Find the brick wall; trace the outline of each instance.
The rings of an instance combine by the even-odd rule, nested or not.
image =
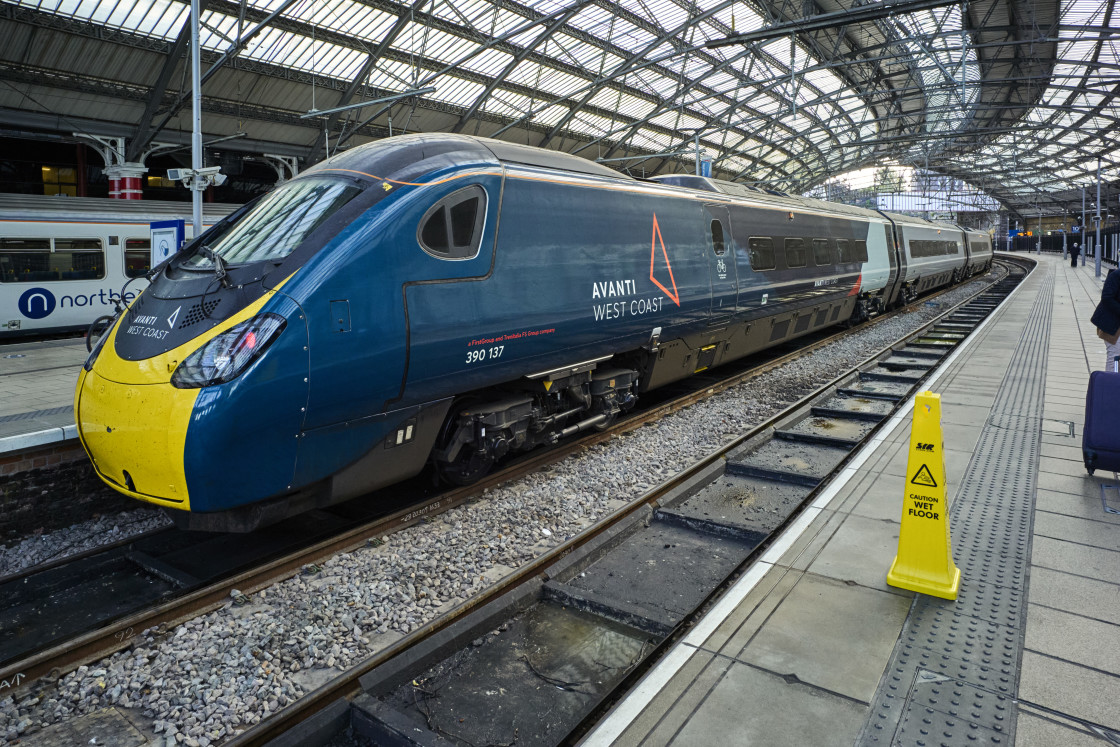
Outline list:
[[[79,443],[74,441],[0,456],[0,543],[6,543],[39,531],[49,531],[100,515],[135,508],[137,503],[106,487],[96,475]]]

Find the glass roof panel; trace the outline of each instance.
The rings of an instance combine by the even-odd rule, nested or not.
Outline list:
[[[1120,14],[1103,0],[1059,0],[1060,22],[1030,53],[1056,60],[1019,58],[1014,72],[984,30],[970,31],[964,13],[975,23],[986,4],[994,4],[992,18],[1008,16],[1011,0],[985,0],[909,13],[899,12],[846,28],[838,41],[827,30],[813,35],[784,33],[749,46],[684,49],[733,34],[761,29],[799,12],[798,5],[759,0],[757,5],[721,0],[634,0],[576,5],[576,0],[450,0],[420,4],[370,74],[369,84],[391,91],[429,83],[439,90],[429,98],[466,109],[524,48],[534,49],[480,106],[491,118],[517,120],[533,107],[536,126],[562,126],[593,139],[628,137],[624,148],[662,148],[679,138],[664,133],[692,126],[706,128],[705,140],[727,168],[755,169],[769,178],[809,184],[827,178],[826,164],[865,167],[872,157],[938,161],[963,171],[980,165],[1016,176],[1003,179],[1008,196],[1045,182],[1041,159],[1062,163],[1061,174],[1073,181],[1086,177],[1101,149],[1114,153],[1117,136],[1117,37],[1094,28],[1108,20],[1110,31],[1120,27]],[[284,11],[284,23],[264,30],[239,53],[244,58],[350,81],[408,6],[374,0],[298,0]],[[7,0],[21,6],[167,41],[175,37],[190,12],[184,0]],[[213,7],[204,16],[203,45],[220,53],[285,0],[244,0],[245,23],[239,25],[234,2]],[[951,137],[988,127],[994,132],[981,147],[974,138]],[[547,39],[542,37],[556,16],[575,10]],[[872,79],[887,82],[871,91],[852,88]],[[511,38],[481,52],[480,47],[501,33]],[[570,105],[587,97],[588,107],[573,114]],[[763,145],[769,138],[798,158]],[[633,55],[640,69],[619,71]],[[689,21],[712,7],[719,9],[702,21]],[[840,74],[845,63],[859,66],[849,74]],[[731,67],[715,70],[721,61],[734,58]],[[256,101],[283,110],[284,102]],[[1015,87],[999,79],[1019,76]],[[755,149],[748,158],[732,149]],[[773,15],[759,13],[767,2]],[[677,38],[657,40],[673,30]]]

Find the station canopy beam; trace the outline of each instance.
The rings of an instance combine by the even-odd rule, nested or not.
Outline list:
[[[208,149],[297,156],[303,168],[335,151],[403,132],[455,131],[500,138],[578,154],[639,175],[694,171],[695,140],[712,161],[713,175],[801,194],[851,170],[890,163],[916,165],[980,188],[1016,215],[1079,210],[1083,186],[1095,195],[1097,159],[1101,159],[1102,205],[1115,216],[1120,175],[1120,68],[1115,5],[1097,0],[380,0],[205,0],[200,11],[203,109]],[[187,0],[144,0],[46,4],[33,0],[11,0],[0,5],[0,131],[10,136],[74,139],[75,122],[97,136],[124,138],[128,160],[137,160],[155,140],[175,144],[190,127],[183,105],[191,96],[185,49],[190,11]],[[331,114],[300,119],[308,110]]]

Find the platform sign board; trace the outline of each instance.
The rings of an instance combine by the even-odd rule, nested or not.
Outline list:
[[[150,249],[151,254],[150,261],[153,268],[160,264],[182,247],[185,240],[185,221],[181,219],[150,222],[150,234],[151,238]]]
[[[955,600],[959,591],[960,571],[953,562],[949,527],[940,395],[927,391],[916,395],[904,492],[898,550],[887,577],[889,585],[943,598]]]

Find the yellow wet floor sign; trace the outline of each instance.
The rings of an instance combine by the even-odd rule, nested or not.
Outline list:
[[[952,558],[945,474],[940,395],[927,391],[917,395],[915,402],[898,550],[887,577],[888,585],[952,600],[957,598],[960,581],[960,571],[955,565]]]

